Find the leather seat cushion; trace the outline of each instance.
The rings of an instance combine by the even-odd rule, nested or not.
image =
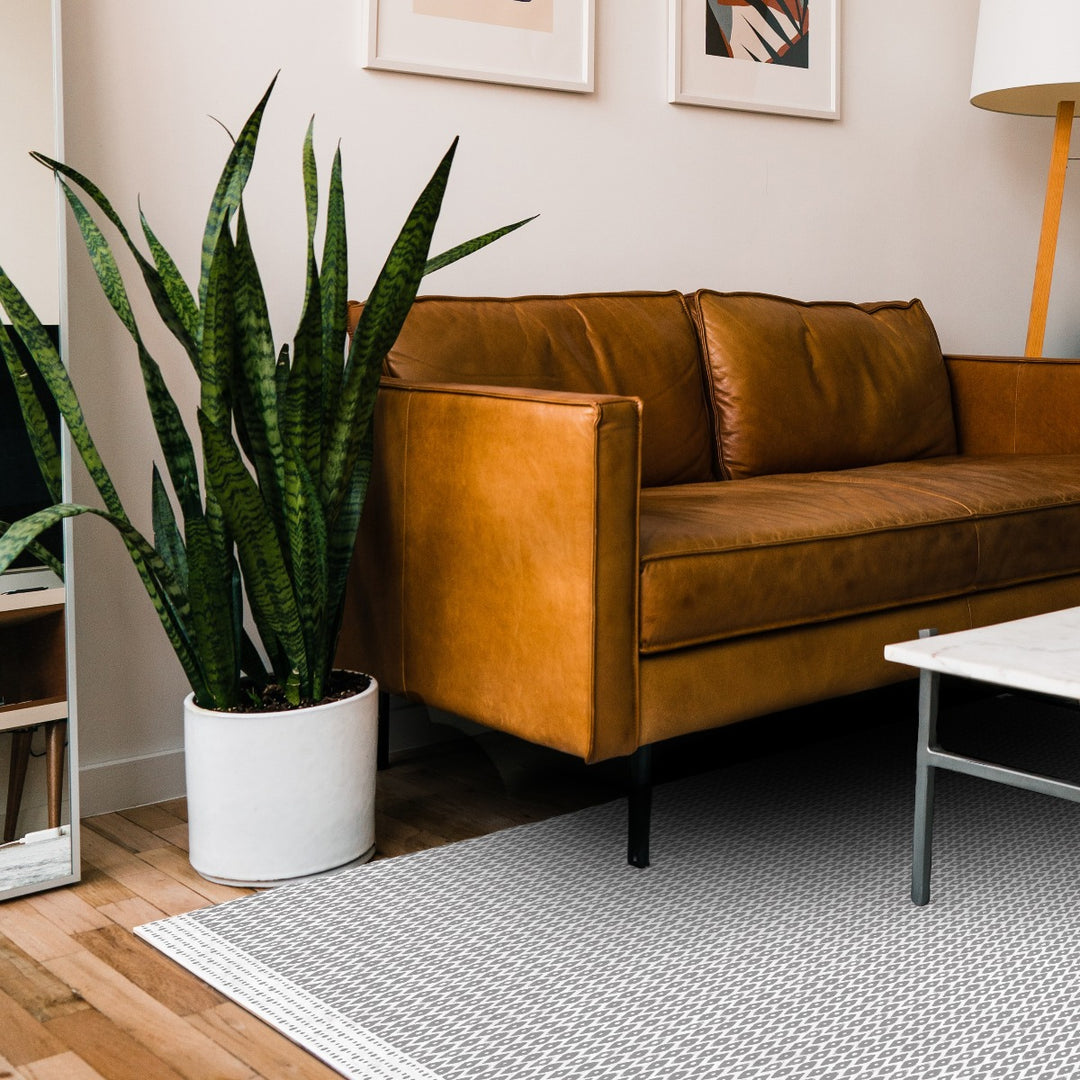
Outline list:
[[[622,293],[520,298],[422,297],[415,302],[386,361],[386,373],[405,380],[523,387],[639,397],[642,402],[642,483],[646,486],[714,479],[713,445],[697,336],[685,298],[678,292],[663,293]]]
[[[804,623],[821,621],[1080,572],[1080,455],[1011,455],[980,457],[947,457],[823,473],[794,474],[671,487],[641,493],[640,645],[643,652],[651,653]]]
[[[957,453],[950,381],[933,324],[920,301],[859,304],[836,302],[810,303],[757,294],[702,291],[690,297],[706,360],[721,476],[735,478],[856,467]]]

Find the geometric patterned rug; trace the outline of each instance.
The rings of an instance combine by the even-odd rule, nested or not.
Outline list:
[[[658,786],[654,791],[652,866],[643,872],[624,865],[625,804],[620,801],[147,924],[136,933],[348,1077],[381,1080],[1070,1080],[1080,1075],[1080,805],[951,773],[939,773],[931,904],[917,909],[909,899],[914,732],[896,725]],[[971,707],[940,727],[945,746],[1024,768],[1080,779],[1080,714],[1008,697]]]

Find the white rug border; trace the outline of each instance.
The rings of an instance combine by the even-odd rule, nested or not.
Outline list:
[[[134,934],[188,970],[350,1080],[443,1080],[440,1076],[282,976],[183,914],[134,927]]]

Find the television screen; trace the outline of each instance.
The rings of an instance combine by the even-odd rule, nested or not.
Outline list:
[[[40,473],[23,421],[12,379],[6,365],[0,362],[0,521],[11,523],[52,503]],[[31,363],[19,337],[10,326],[0,324],[0,332],[7,333],[28,372],[58,440],[60,431],[60,417],[54,401]],[[41,543],[57,557],[62,559],[62,536],[60,526],[55,526],[40,537]],[[14,563],[16,567],[34,566],[40,561],[29,554],[24,554]],[[59,332],[58,326],[48,326],[47,330],[58,348]]]

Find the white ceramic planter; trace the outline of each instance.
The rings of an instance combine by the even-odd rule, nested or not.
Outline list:
[[[267,713],[228,713],[205,710],[194,704],[193,694],[185,700],[185,752],[191,865],[201,876],[219,883],[263,886],[281,884],[367,860],[374,854],[374,804],[378,721],[377,686],[374,679],[365,691],[346,699],[304,709]]]

